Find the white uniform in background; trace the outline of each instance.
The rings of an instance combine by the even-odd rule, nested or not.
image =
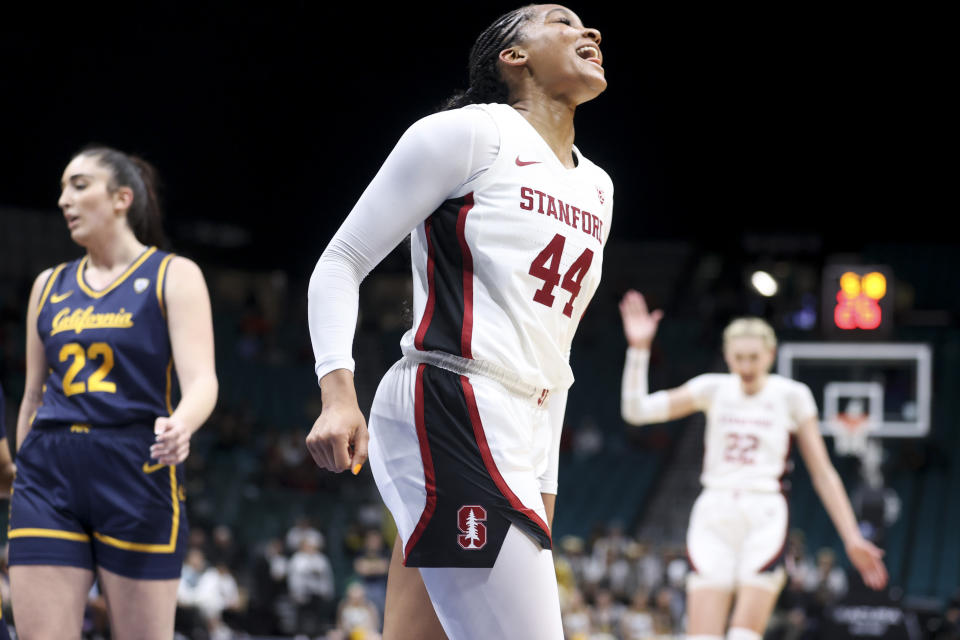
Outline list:
[[[458,638],[523,637],[533,640],[562,637],[558,595],[541,492],[556,493],[559,442],[567,390],[573,381],[568,355],[575,330],[599,282],[603,246],[609,230],[613,193],[609,176],[574,149],[577,167],[567,170],[532,126],[517,111],[506,105],[479,105],[432,115],[417,122],[405,133],[319,260],[310,284],[310,325],[319,378],[337,368],[353,369],[351,351],[360,279],[410,233],[414,291],[414,324],[401,343],[404,356],[381,381],[370,415],[370,461],[377,485],[399,528],[406,564],[419,567],[447,636]]]
[[[692,392],[698,408],[706,413],[705,453],[701,479],[703,490],[694,505],[687,534],[688,555],[692,565],[691,584],[731,590],[742,583],[778,591],[784,582],[783,560],[788,529],[788,508],[781,482],[788,469],[791,439],[799,425],[818,413],[812,394],[806,385],[774,374],[769,375],[764,387],[753,396],[743,393],[739,376],[731,374],[704,374],[689,381],[686,386]]]

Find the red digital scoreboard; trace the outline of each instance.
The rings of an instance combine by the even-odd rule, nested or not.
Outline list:
[[[832,335],[887,335],[892,328],[893,320],[892,288],[893,280],[889,267],[878,265],[838,265],[828,265],[824,270],[821,323],[825,333]]]

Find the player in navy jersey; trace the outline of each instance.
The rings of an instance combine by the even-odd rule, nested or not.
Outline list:
[[[557,483],[558,449],[568,390],[573,381],[568,354],[576,328],[598,284],[612,210],[612,183],[606,173],[587,159],[574,144],[574,116],[577,106],[598,96],[606,87],[598,30],[585,27],[578,16],[561,5],[530,5],[504,15],[481,34],[470,53],[470,87],[438,112],[409,127],[318,261],[310,283],[309,319],[324,407],[306,442],[317,465],[333,471],[358,470],[370,451],[371,470],[399,531],[390,568],[384,624],[384,639],[483,638],[555,639],[563,637],[550,533]],[[351,349],[360,281],[391,250],[409,234],[414,282],[414,325],[400,342],[404,356],[383,378],[370,412],[369,434],[353,388]]]
[[[177,591],[187,531],[182,465],[189,452],[190,437],[211,414],[217,395],[210,302],[203,276],[194,262],[157,249],[162,238],[153,167],[138,158],[103,147],[84,149],[72,159],[62,174],[60,204],[72,239],[86,251],[82,258],[41,272],[33,284],[27,313],[26,382],[17,424],[17,471],[11,502],[9,549],[12,600],[19,636],[32,639],[79,638],[86,598],[96,577],[106,598],[113,637],[169,639],[173,634]],[[172,390],[178,380],[182,398],[174,407]]]

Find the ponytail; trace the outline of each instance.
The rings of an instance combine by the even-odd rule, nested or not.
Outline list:
[[[158,195],[159,178],[155,168],[144,159],[108,147],[92,146],[84,149],[77,154],[96,158],[99,164],[110,169],[113,175],[108,188],[115,190],[120,187],[129,187],[133,193],[133,201],[127,212],[127,222],[139,242],[149,246],[157,246],[163,248],[166,244],[162,223],[162,211]]]

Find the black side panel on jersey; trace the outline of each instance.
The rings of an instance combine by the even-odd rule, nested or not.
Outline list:
[[[425,227],[428,235],[429,250],[433,273],[429,295],[433,301],[432,315],[422,340],[422,349],[440,351],[463,357],[471,356],[462,352],[461,338],[465,319],[464,288],[464,258],[458,235],[457,225],[461,209],[467,203],[465,198],[446,200],[428,219]]]

